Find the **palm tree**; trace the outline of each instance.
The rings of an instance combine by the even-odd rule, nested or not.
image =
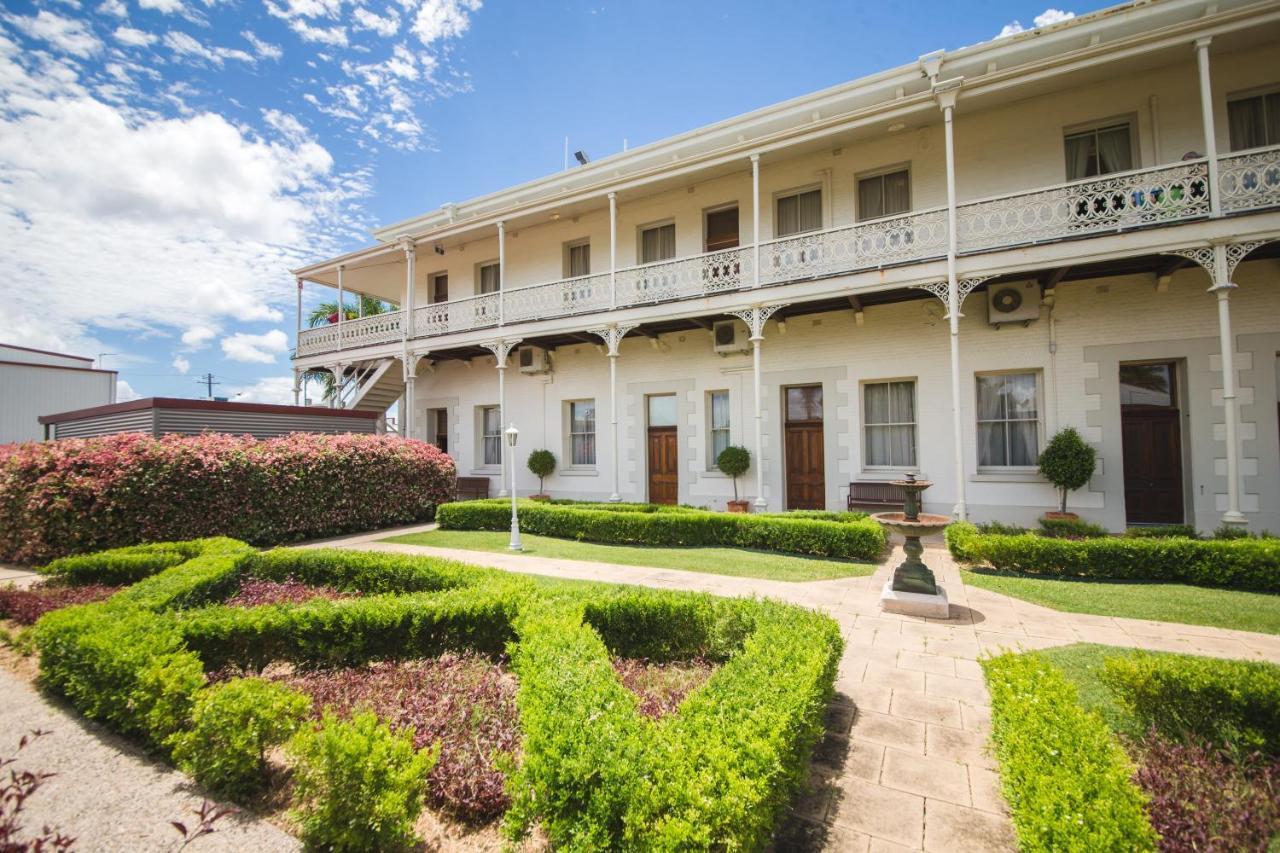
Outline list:
[[[354,320],[360,317],[381,314],[389,310],[388,304],[381,300],[367,295],[359,295],[357,303],[350,303],[344,298],[344,321]],[[313,328],[337,322],[338,306],[336,300],[322,302],[313,307],[307,317],[307,326]],[[336,392],[337,384],[332,373],[326,370],[313,370],[307,372],[303,378],[318,380],[323,388],[323,400],[329,400]]]

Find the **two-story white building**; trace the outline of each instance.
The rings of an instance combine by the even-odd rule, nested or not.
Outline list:
[[[295,271],[300,294],[305,281],[395,302],[399,311],[298,331],[295,371],[329,369],[342,380],[338,405],[384,408],[400,397],[405,434],[437,443],[455,457],[462,476],[490,476],[497,493],[512,462],[522,493],[538,485],[524,467],[529,451],[548,447],[560,461],[546,488],[555,496],[723,505],[733,488],[713,463],[722,447],[741,443],[754,461],[740,487],[760,508],[844,507],[850,483],[884,481],[918,470],[935,483],[925,495],[929,509],[1026,523],[1055,505],[1055,492],[1036,472],[1037,453],[1060,427],[1076,426],[1100,453],[1092,484],[1070,496],[1073,510],[1116,529],[1128,523],[1187,522],[1208,530],[1225,521],[1280,531],[1280,3],[1237,0],[1155,0],[1131,3],[992,42],[924,56],[912,63],[388,226],[375,234],[377,245]],[[513,422],[522,436],[511,460],[499,433]]]

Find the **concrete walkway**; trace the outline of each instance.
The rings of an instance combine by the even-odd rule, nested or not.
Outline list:
[[[881,613],[878,592],[903,556],[899,547],[873,577],[794,583],[521,555],[404,545],[377,541],[390,535],[385,532],[307,545],[438,556],[523,573],[733,595],[767,596],[826,611],[839,621],[847,644],[836,682],[837,697],[828,711],[828,733],[810,766],[814,792],[799,803],[777,846],[778,850],[886,851],[895,850],[974,851],[1014,849],[1013,833],[987,744],[990,728],[989,698],[977,659],[987,651],[1035,649],[1084,641],[1156,650],[1280,662],[1280,637],[1206,627],[1059,612],[964,584],[948,552],[937,543],[927,548],[924,559],[947,590],[953,608],[949,620],[929,620]],[[395,531],[396,535],[432,526]]]

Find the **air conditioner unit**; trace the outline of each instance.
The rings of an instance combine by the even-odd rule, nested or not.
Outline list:
[[[732,320],[714,322],[712,327],[713,337],[713,351],[722,355],[747,351],[746,342],[738,324]]]
[[[526,374],[544,374],[550,372],[551,364],[548,352],[545,348],[533,346],[524,346],[517,350],[518,361],[520,372]]]
[[[987,289],[989,323],[996,326],[1007,323],[1025,323],[1039,319],[1040,314],[1040,291],[1038,281],[1026,281],[990,285]]]

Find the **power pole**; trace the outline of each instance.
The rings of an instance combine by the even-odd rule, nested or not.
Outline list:
[[[199,384],[204,384],[206,387],[207,397],[210,401],[214,398],[213,391],[213,386],[222,384],[216,381],[213,374],[210,372],[203,375],[195,381]]]

